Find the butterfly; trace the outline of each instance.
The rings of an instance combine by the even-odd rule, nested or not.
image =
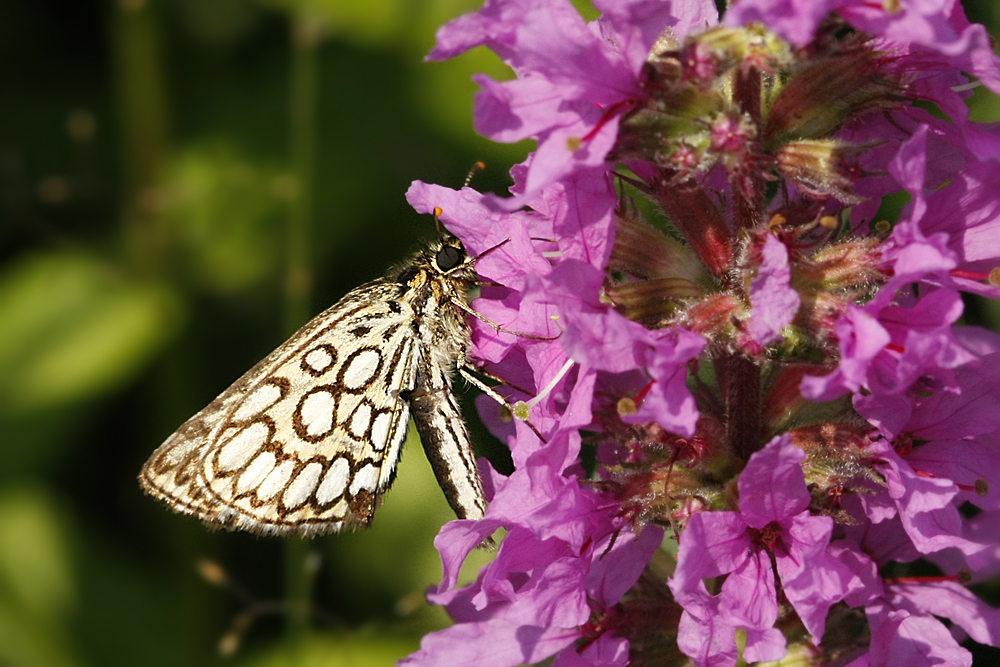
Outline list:
[[[481,519],[487,506],[470,441],[452,386],[452,372],[457,368],[464,373],[470,341],[468,290],[478,282],[473,262],[458,239],[445,233],[440,240],[376,280],[356,288],[301,329],[185,423],[154,452],[138,475],[142,488],[178,512],[194,515],[211,526],[246,530],[261,534],[310,536],[367,526],[394,478],[411,416],[414,420],[427,455],[442,490],[458,518]]]

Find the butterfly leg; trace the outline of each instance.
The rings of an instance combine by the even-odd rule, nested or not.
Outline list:
[[[501,326],[486,317],[467,305],[457,300],[450,300],[449,302],[459,309],[473,316],[488,325],[499,333],[507,333],[516,336],[529,339],[547,341],[555,340],[560,336],[542,336],[514,331]]]
[[[509,411],[512,416],[514,413],[514,409],[509,402],[493,389],[476,377],[468,370],[466,365],[460,365],[458,368],[459,373],[462,377],[485,393],[491,398]],[[547,441],[530,421],[525,420],[524,422],[543,443]],[[497,380],[503,382],[503,380]]]

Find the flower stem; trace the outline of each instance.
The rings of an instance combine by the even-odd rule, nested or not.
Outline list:
[[[761,369],[755,361],[742,355],[735,354],[723,358],[722,362],[726,391],[727,413],[727,434],[730,445],[737,456],[744,461],[748,460],[752,454],[762,447],[761,391]]]
[[[291,203],[288,225],[284,307],[284,326],[288,335],[298,329],[307,319],[311,311],[312,265],[309,240],[313,214],[316,130],[317,65],[320,28],[316,19],[302,10],[293,15],[291,26],[290,152],[292,176],[296,185]],[[294,646],[301,648],[308,629],[312,580],[309,564],[311,543],[303,539],[290,539],[285,544],[285,576],[288,616],[288,636]]]
[[[164,163],[169,149],[169,124],[168,99],[158,18],[155,9],[146,4],[115,2],[112,10],[111,27],[120,133],[122,172],[125,184],[123,196],[122,234],[126,250],[135,268],[155,272],[162,265],[164,244],[159,187]]]
[[[743,168],[733,171],[734,221],[734,228],[737,232],[743,229],[753,229],[763,217],[764,183],[759,170],[754,163],[754,158],[760,151],[756,149],[759,140],[748,141],[748,149],[743,159]],[[734,100],[743,112],[749,116],[754,127],[760,127],[761,119],[761,72],[755,67],[750,67],[745,70],[738,70],[735,75],[734,88]]]
[[[318,83],[317,68],[318,45],[320,40],[320,28],[316,19],[300,10],[292,19],[292,61],[290,104],[290,159],[293,180],[295,184],[288,225],[285,288],[285,330],[290,334],[299,328],[311,314],[312,265],[309,242],[314,208],[315,148],[317,138],[316,105]]]

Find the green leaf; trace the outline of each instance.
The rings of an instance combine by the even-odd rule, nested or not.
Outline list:
[[[419,638],[370,633],[365,635],[344,636],[315,635],[307,638],[297,646],[287,642],[278,645],[267,651],[240,661],[240,665],[246,667],[287,667],[292,664],[298,667],[389,667],[419,648]]]
[[[0,361],[0,418],[22,415],[74,403],[104,393],[135,376],[178,328],[180,309],[172,294],[160,286],[136,280],[114,267],[83,254],[55,253],[24,258],[0,275]]]
[[[19,667],[61,667],[73,664],[65,650],[65,641],[60,630],[74,604],[75,592],[68,546],[65,539],[65,526],[49,497],[37,489],[22,488],[4,492],[0,497],[0,665],[15,665]]]
[[[240,155],[239,151],[220,141],[191,146],[173,156],[166,170],[165,187],[170,196],[163,216],[172,233],[180,272],[200,288],[221,294],[230,294],[244,290],[275,274],[282,258],[283,222],[287,216],[288,200],[295,193],[289,175],[283,175],[274,166]]]

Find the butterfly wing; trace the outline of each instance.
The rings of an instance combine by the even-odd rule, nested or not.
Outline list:
[[[409,405],[403,396],[414,388],[418,359],[414,312],[408,303],[399,299],[399,285],[386,281],[378,281],[358,288],[309,323],[182,426],[157,449],[139,474],[143,488],[180,512],[195,515],[210,524],[270,534],[312,535],[337,531],[346,526],[366,526],[393,478],[408,427]]]

